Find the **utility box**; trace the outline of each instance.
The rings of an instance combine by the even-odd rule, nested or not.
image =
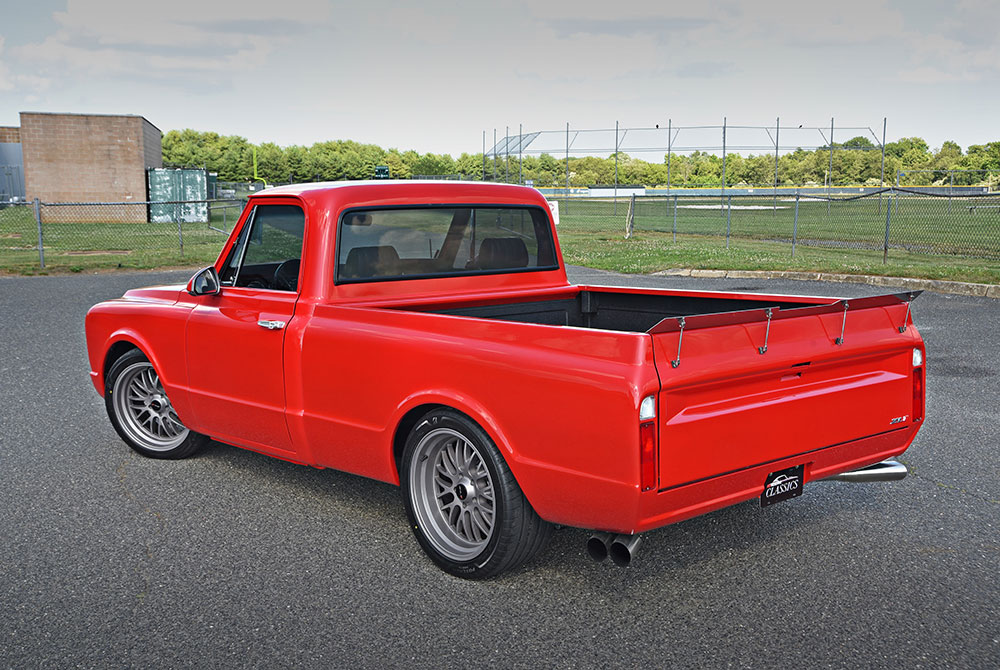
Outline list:
[[[172,168],[154,168],[148,170],[149,196],[149,221],[155,223],[209,223],[208,192],[208,175],[206,169]]]
[[[23,160],[19,129],[15,127],[0,127],[0,202],[16,202],[25,200],[25,193],[23,177]]]

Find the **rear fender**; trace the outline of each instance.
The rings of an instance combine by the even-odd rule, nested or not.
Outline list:
[[[394,453],[395,439],[405,416],[415,408],[425,405],[436,405],[446,407],[465,414],[485,431],[496,445],[516,479],[518,475],[517,457],[511,443],[500,424],[486,407],[467,395],[456,391],[440,389],[418,393],[407,398],[397,407],[390,424],[394,427],[387,448],[395,475],[395,483],[399,484],[400,480]]]

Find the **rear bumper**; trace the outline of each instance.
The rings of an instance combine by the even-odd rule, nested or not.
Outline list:
[[[643,532],[674,523],[761,496],[767,475],[773,472],[805,463],[805,482],[821,480],[843,472],[855,470],[899,455],[910,445],[921,425],[917,423],[901,429],[783,459],[667,489],[640,495],[637,523],[631,528],[621,528],[619,532]]]

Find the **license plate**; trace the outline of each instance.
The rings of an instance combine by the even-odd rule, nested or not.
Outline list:
[[[803,490],[804,478],[804,464],[774,472],[768,475],[760,500],[761,508],[766,506],[800,496]]]

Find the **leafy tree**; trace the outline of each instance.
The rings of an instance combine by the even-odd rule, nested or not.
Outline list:
[[[848,140],[841,146],[845,148],[862,149],[873,149],[877,148],[875,144],[870,141],[867,137],[861,136],[857,136]]]
[[[297,181],[357,179],[372,179],[376,165],[388,165],[393,178],[406,179],[416,175],[441,175],[460,174],[472,179],[503,180],[505,165],[513,182],[521,172],[538,186],[564,186],[566,179],[566,159],[550,155],[515,157],[487,157],[484,176],[482,153],[464,153],[456,159],[446,154],[420,154],[411,150],[403,151],[345,140],[333,140],[302,146],[281,147],[271,142],[257,146],[258,173],[269,182],[286,181],[289,177]],[[782,185],[824,184],[829,180],[836,185],[860,184],[879,185],[882,173],[882,153],[869,138],[859,135],[833,147],[833,175],[829,175],[829,148],[807,151],[800,148],[778,157],[778,182]],[[885,180],[892,184],[898,171],[909,172],[902,177],[903,184],[927,183],[928,176],[915,170],[932,170],[935,183],[950,183],[949,170],[1000,170],[1000,142],[970,146],[965,154],[956,143],[948,141],[932,153],[924,139],[910,136],[885,145]],[[217,172],[222,182],[251,179],[253,146],[243,137],[186,129],[168,131],[162,141],[164,164],[203,167]],[[672,154],[669,183],[674,186],[716,186],[722,182],[722,157],[696,150],[688,155]],[[729,154],[726,159],[726,180],[728,185],[768,186],[774,181],[774,157],[768,154],[752,155]],[[572,186],[613,185],[615,177],[614,155],[606,157],[572,157],[568,160]],[[668,183],[666,160],[652,163],[620,153],[618,157],[618,183],[660,185]],[[956,184],[984,183],[988,175],[968,172],[955,174]]]
[[[472,154],[464,153],[455,161],[456,171],[466,179],[473,180],[481,180],[483,173],[483,153]]]

